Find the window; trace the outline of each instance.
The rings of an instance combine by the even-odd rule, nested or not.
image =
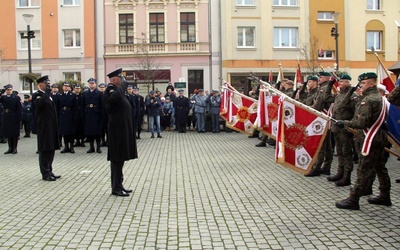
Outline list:
[[[64,72],[64,80],[74,80],[81,81],[81,72]]]
[[[382,32],[380,31],[367,31],[367,50],[370,51],[372,46],[376,51],[382,50]]]
[[[193,90],[196,89],[200,89],[204,88],[204,74],[203,70],[188,70],[188,81],[189,93],[193,93]]]
[[[64,47],[79,47],[81,46],[81,42],[80,31],[79,29],[77,30],[65,30],[63,31],[64,35]]]
[[[29,92],[30,90],[30,84],[28,80],[23,77],[24,74],[19,74],[20,77],[19,77],[21,85],[21,88],[22,92]],[[37,83],[33,82],[32,84],[32,88],[35,89],[37,89]],[[35,74],[39,79],[41,76],[41,74],[39,73],[32,73]]]
[[[239,6],[254,6],[255,4],[254,5],[254,0],[236,0],[236,5]]]
[[[273,0],[273,5],[278,6],[297,6],[297,0]]]
[[[334,52],[331,50],[324,50],[326,51],[318,52],[318,59],[333,59],[334,57]]]
[[[196,42],[196,38],[195,21],[195,13],[181,13],[180,16],[180,26],[181,38],[181,42]]]
[[[333,21],[333,15],[332,17],[333,12],[318,12],[318,20],[327,21]]]
[[[238,27],[238,47],[254,47],[255,45],[255,41],[254,32],[255,28],[253,27]]]
[[[30,39],[31,45],[31,49],[41,49],[41,40],[40,31],[34,31],[35,38]],[[25,37],[27,34],[26,32],[21,32],[19,37],[20,41],[20,49],[25,50],[29,49],[28,48],[28,39],[24,38],[21,38],[22,33],[24,33]]]
[[[63,5],[70,6],[79,6],[80,4],[80,0],[63,0]]]
[[[298,28],[274,28],[274,47],[277,48],[296,48],[298,45]]]
[[[40,0],[18,0],[19,6],[20,7],[36,7],[40,6]]]
[[[133,27],[134,29],[133,22],[133,14],[120,14],[119,17],[119,43],[122,44],[133,44],[134,40],[134,36]]]
[[[150,16],[150,43],[163,43],[165,42],[164,17],[164,13],[151,13]]]
[[[367,10],[379,10],[381,9],[380,0],[367,0]]]

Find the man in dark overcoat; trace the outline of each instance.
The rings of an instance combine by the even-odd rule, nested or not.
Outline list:
[[[25,138],[30,137],[32,120],[32,102],[30,98],[30,95],[24,95],[24,101],[22,104],[22,124],[24,128],[25,134],[24,136]]]
[[[71,93],[70,88],[70,83],[64,81],[62,91],[58,96],[57,101],[57,106],[59,122],[59,134],[63,136],[65,146],[61,153],[65,153],[69,152],[71,153],[75,153],[73,144],[76,131],[76,121],[77,101],[75,97],[75,94]]]
[[[2,128],[2,136],[7,137],[9,149],[3,154],[16,154],[17,150],[18,138],[20,134],[20,125],[22,118],[22,111],[21,100],[18,95],[13,93],[13,85],[9,84],[5,86],[5,91],[4,95],[0,96],[0,101],[3,105]]]
[[[183,89],[179,89],[181,90],[178,90],[178,96],[173,103],[175,111],[175,118],[176,130],[180,133],[186,133],[186,127],[190,105],[189,98],[188,98],[183,95],[184,93]]]
[[[119,196],[129,196],[129,193],[133,191],[125,189],[122,184],[123,178],[122,170],[125,161],[137,158],[137,153],[136,140],[133,128],[132,108],[125,96],[125,90],[122,84],[122,70],[121,68],[108,74],[108,76],[111,82],[104,93],[104,100],[108,117],[108,155],[107,159],[111,162],[111,177],[112,195]]]
[[[85,147],[84,140],[85,138],[84,133],[84,129],[83,108],[83,96],[81,92],[81,86],[77,83],[74,87],[73,92],[75,95],[77,106],[76,105],[75,118],[75,125],[76,129],[75,140],[74,147],[79,147],[77,146]]]
[[[139,88],[135,87],[133,89],[133,93],[136,97],[138,99],[137,102],[137,113],[138,115],[136,121],[136,126],[137,134],[136,139],[140,139],[140,134],[142,130],[143,119],[145,114],[145,104],[144,97],[139,94]]]
[[[43,180],[48,181],[54,181],[62,176],[53,174],[52,164],[54,159],[55,151],[56,150],[60,149],[59,143],[58,130],[57,110],[49,89],[47,82],[48,82],[48,77],[47,75],[38,79],[38,91],[33,94],[33,103],[35,107],[37,141],[39,158],[39,165]]]

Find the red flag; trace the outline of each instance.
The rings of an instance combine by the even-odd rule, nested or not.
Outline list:
[[[257,117],[257,110],[258,102],[254,99],[243,95],[237,92],[231,91],[231,94],[229,102],[228,118],[226,126],[232,129],[243,133],[252,135],[255,129],[254,125],[256,121]]]
[[[303,84],[303,80],[300,67],[300,63],[298,62],[296,74],[295,84],[294,89],[295,89],[299,87]]]
[[[272,71],[270,71],[268,79],[268,81],[270,84],[273,80],[273,78]]]
[[[263,128],[267,126],[268,126],[269,121],[268,120],[268,116],[266,102],[265,97],[266,99],[266,95],[264,91],[261,91],[264,89],[264,85],[262,83],[260,87],[259,96],[257,110],[257,124],[258,128]]]
[[[274,139],[276,138],[277,131],[278,119],[279,101],[280,97],[279,95],[274,95],[269,93],[265,93],[265,99],[264,103],[266,116],[265,121],[266,119],[267,123],[264,127],[259,126],[259,130],[264,134]],[[260,103],[260,98],[259,101]]]
[[[232,86],[229,83],[225,82],[223,84],[221,99],[220,113],[220,117],[227,121],[228,120],[229,110],[229,101],[231,97],[231,91],[234,90]]]
[[[395,88],[395,84],[393,82],[386,69],[382,64],[380,60],[378,60],[377,71],[378,78],[380,79],[380,83],[385,86],[388,91],[390,92]]]
[[[294,102],[287,99],[284,99],[281,103],[279,109],[281,110],[278,125],[278,131],[276,153],[276,162],[303,174],[308,173],[317,157],[318,153],[326,134],[328,127],[326,119],[320,117]]]

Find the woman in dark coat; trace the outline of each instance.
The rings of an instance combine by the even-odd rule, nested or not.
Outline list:
[[[132,190],[128,190],[123,187],[122,182],[123,178],[122,169],[125,161],[137,158],[137,153],[136,140],[133,125],[132,109],[130,104],[125,96],[125,91],[121,84],[121,75],[122,69],[119,69],[107,75],[109,76],[111,82],[104,93],[104,101],[108,117],[108,155],[107,159],[111,162],[111,176],[112,194],[118,196],[128,196]]]
[[[65,146],[61,153],[65,153],[69,152],[71,153],[75,153],[73,144],[74,140],[74,136],[76,132],[76,128],[77,110],[78,104],[76,99],[75,94],[71,93],[70,88],[70,84],[67,82],[63,82],[63,92],[58,95],[56,103],[57,103],[58,116],[59,120],[59,134],[63,136]]]

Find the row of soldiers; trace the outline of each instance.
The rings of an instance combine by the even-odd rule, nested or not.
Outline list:
[[[351,185],[351,174],[353,170],[353,150],[357,153],[359,160],[356,182],[350,192],[349,198],[336,202],[336,208],[358,210],[360,197],[372,194],[372,185],[377,175],[380,192],[378,196],[368,198],[369,203],[378,205],[391,206],[390,191],[391,184],[387,169],[385,165],[389,156],[385,149],[391,146],[387,139],[385,120],[387,113],[384,91],[380,93],[379,89],[384,89],[377,81],[377,75],[371,71],[358,76],[358,83],[356,87],[351,86],[351,75],[344,74],[338,79],[327,72],[321,72],[316,76],[308,76],[307,83],[293,92],[293,82],[284,80],[281,84],[281,92],[311,107],[332,117],[334,122],[328,131],[322,145],[316,161],[311,170],[305,177],[312,177],[322,175],[328,175],[327,180],[333,182],[339,187]],[[331,166],[333,159],[333,147],[331,132],[334,140],[338,157],[338,170],[335,175],[331,175]],[[389,101],[396,105],[400,105],[400,86],[389,95]],[[266,136],[262,143],[256,146],[265,146]],[[335,82],[338,82],[338,88],[334,87]]]

